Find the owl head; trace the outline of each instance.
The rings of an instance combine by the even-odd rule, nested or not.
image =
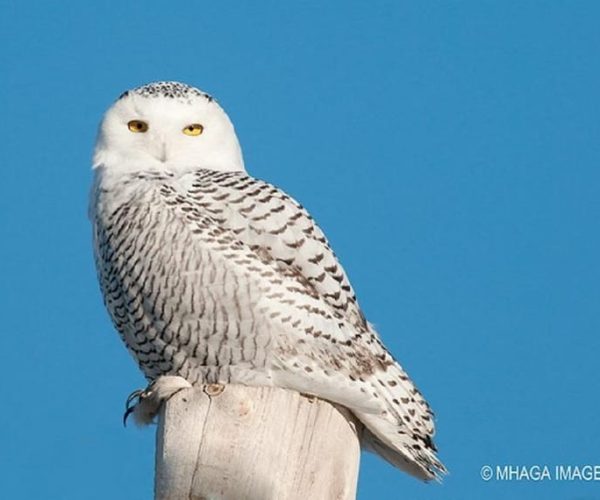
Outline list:
[[[244,171],[244,165],[240,146],[233,126],[227,115],[211,96],[191,86],[176,82],[159,82],[149,84],[124,92],[107,111],[100,126],[93,159],[94,168],[100,167],[110,173],[131,172],[138,170],[167,170],[174,172],[203,168],[220,171]]]

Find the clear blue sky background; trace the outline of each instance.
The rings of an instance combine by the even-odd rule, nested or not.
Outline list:
[[[600,498],[600,482],[485,482],[479,477],[481,465],[600,464],[598,365],[600,350],[599,292],[600,146],[600,2],[470,1],[455,2],[343,1],[168,2],[1,1],[0,168],[2,359],[0,430],[0,497],[8,499],[148,499],[152,490],[154,431],[121,427],[124,397],[145,383],[113,330],[101,302],[92,261],[87,206],[91,151],[101,113],[125,89],[159,79],[178,79],[214,93],[236,123],[249,171],[286,189],[308,207],[327,232],[350,275],[367,315],[432,403],[438,417],[438,446],[451,473],[441,486],[421,484],[372,456],[363,456],[359,499]]]

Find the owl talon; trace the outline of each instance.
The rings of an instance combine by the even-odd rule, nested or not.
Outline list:
[[[150,383],[146,389],[139,389],[132,392],[128,397],[126,401],[126,408],[123,417],[124,426],[126,426],[128,417],[132,414],[136,424],[143,426],[152,423],[159,412],[162,403],[181,390],[192,386],[183,377],[175,376],[162,376]]]
[[[137,389],[130,394],[127,398],[125,406],[125,411],[123,415],[123,424],[126,428],[128,418],[135,410],[138,405],[139,405],[144,393],[144,392],[148,390]]]

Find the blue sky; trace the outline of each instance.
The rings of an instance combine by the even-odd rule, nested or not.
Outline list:
[[[178,79],[214,93],[236,125],[249,171],[286,189],[308,207],[326,231],[349,274],[366,314],[427,396],[437,413],[439,450],[451,473],[442,485],[425,485],[395,470],[374,456],[363,455],[359,499],[600,498],[600,481],[482,481],[482,465],[600,465],[598,421],[600,198],[600,57],[600,3],[592,1],[328,2],[139,2],[1,2],[0,157],[1,293],[3,358],[0,471],[0,497],[70,499],[151,498],[154,432],[120,425],[125,396],[145,383],[108,321],[97,286],[86,215],[91,152],[99,119],[112,100],[127,88],[159,79]]]

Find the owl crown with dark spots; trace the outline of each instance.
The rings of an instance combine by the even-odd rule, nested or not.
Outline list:
[[[119,96],[119,100],[133,93],[143,97],[164,97],[174,99],[185,99],[193,96],[206,98],[209,102],[213,100],[212,96],[199,90],[199,89],[183,83],[171,81],[161,81],[144,85],[131,90],[126,91]]]

